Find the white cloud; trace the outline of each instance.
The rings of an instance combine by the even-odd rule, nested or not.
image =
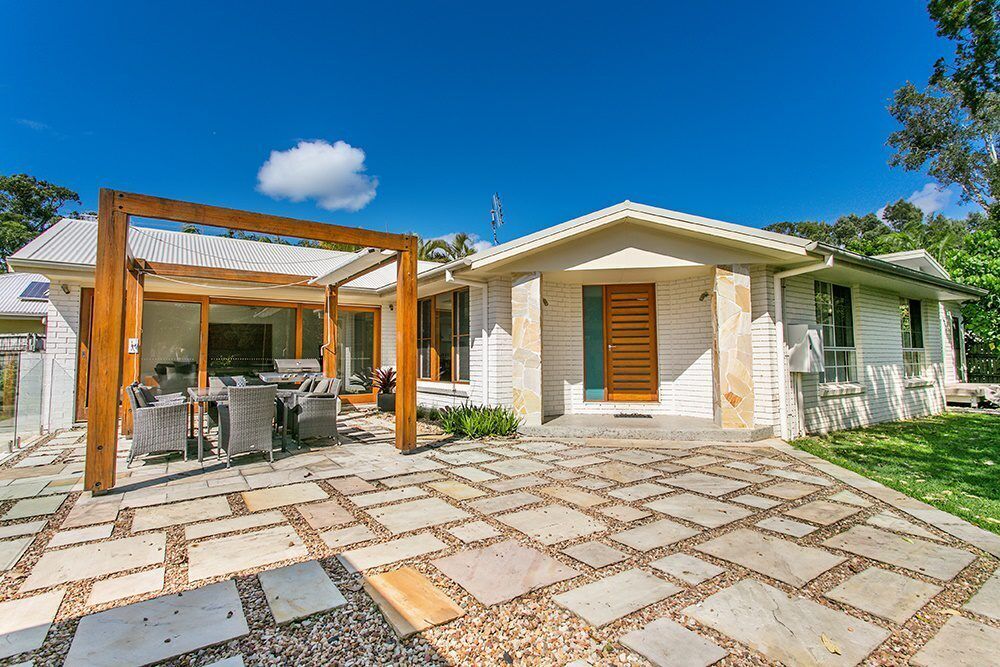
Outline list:
[[[482,240],[478,235],[473,233],[474,234],[467,234],[470,243],[474,249],[475,252],[480,252],[489,248],[493,245],[490,241]],[[451,233],[438,237],[436,237],[432,240],[442,240],[448,243],[452,243],[458,233]]]
[[[31,119],[23,118],[18,118],[16,122],[23,126],[36,131],[46,131],[52,129],[49,125],[43,122]]]
[[[301,141],[293,148],[283,151],[272,151],[268,159],[259,169],[257,190],[274,198],[287,198],[297,203],[312,198],[324,209],[358,211],[375,198],[378,179],[365,174],[365,151],[340,140],[332,144],[322,140],[310,141]]]
[[[926,215],[934,214],[944,209],[949,203],[953,196],[953,192],[934,183],[927,183],[920,190],[913,192],[907,200],[911,203],[915,205]]]

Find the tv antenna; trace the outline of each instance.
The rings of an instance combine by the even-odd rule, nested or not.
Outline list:
[[[492,196],[491,221],[491,225],[494,245],[498,244],[498,228],[504,224],[502,205],[499,194],[495,192]]]

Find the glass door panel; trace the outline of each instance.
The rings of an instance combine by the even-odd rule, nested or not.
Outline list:
[[[259,372],[273,372],[275,359],[290,359],[295,357],[295,308],[265,305],[235,305],[214,303],[209,306],[208,359],[208,373],[212,376],[242,376],[255,380]]]
[[[375,333],[376,312],[371,310],[348,310],[340,309],[338,313],[337,366],[337,376],[344,380],[341,394],[372,394],[372,373],[376,360],[376,346]]]
[[[190,387],[198,387],[198,363],[200,347],[200,329],[201,305],[197,303],[160,301],[145,301],[143,305],[142,331],[139,381],[152,389],[155,394],[186,391]]]

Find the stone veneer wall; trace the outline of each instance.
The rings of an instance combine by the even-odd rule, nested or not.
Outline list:
[[[754,425],[755,398],[754,393],[752,319],[750,276],[749,268],[745,264],[715,267],[714,302],[714,313],[716,357],[716,421],[724,428],[748,428]]]
[[[512,336],[512,388],[513,408],[522,418],[526,426],[541,426],[543,413],[542,398],[542,360],[541,275],[537,273],[516,275],[512,281],[511,296]]]

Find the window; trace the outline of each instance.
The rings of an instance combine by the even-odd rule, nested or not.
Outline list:
[[[900,298],[900,319],[903,356],[904,378],[918,378],[922,376],[926,365],[926,354],[924,349],[921,301],[912,299]]]
[[[465,288],[422,299],[418,302],[417,338],[418,344],[418,375],[420,379],[448,382],[468,382],[470,378],[470,318],[469,289]]]
[[[816,281],[814,285],[816,319],[822,330],[824,349],[824,361],[825,371],[820,374],[820,383],[841,383],[856,382],[857,377],[853,320],[852,296],[850,288],[823,282]]]

